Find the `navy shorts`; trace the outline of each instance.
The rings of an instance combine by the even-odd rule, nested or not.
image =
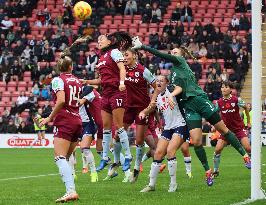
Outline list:
[[[45,133],[46,130],[37,130],[35,131],[37,134],[41,133],[39,134],[44,133]]]
[[[172,138],[173,134],[177,134],[178,135],[185,141],[189,142],[190,140],[189,130],[188,130],[187,126],[180,126],[182,127],[178,127],[173,129],[167,130],[163,130],[163,131],[160,138],[164,139],[168,141],[170,141]]]
[[[82,134],[79,139],[80,140],[82,140],[83,137],[88,135],[93,137],[93,139],[96,132],[97,132],[97,128],[94,122],[92,120],[89,122],[83,122],[82,124],[83,130]]]

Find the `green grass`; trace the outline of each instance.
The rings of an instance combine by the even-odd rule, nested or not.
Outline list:
[[[193,159],[192,166],[194,178],[190,180],[186,177],[184,165],[181,154],[178,152],[178,166],[177,179],[179,186],[178,192],[174,193],[167,193],[168,188],[169,178],[167,169],[163,174],[159,175],[157,187],[155,192],[143,194],[139,192],[148,182],[148,176],[151,160],[144,163],[144,171],[139,177],[137,184],[125,184],[121,182],[124,175],[120,172],[118,177],[108,182],[102,181],[106,174],[106,169],[99,174],[100,182],[92,184],[89,180],[89,175],[83,175],[78,172],[78,180],[76,183],[77,191],[80,196],[80,200],[71,204],[111,205],[118,204],[129,205],[129,204],[158,205],[172,205],[176,204],[187,205],[201,204],[206,205],[210,204],[215,205],[225,205],[243,201],[250,197],[250,171],[244,167],[241,157],[231,148],[226,148],[223,153],[221,164],[221,175],[216,179],[213,187],[207,187],[204,180],[204,173],[202,168],[192,149],[191,150]],[[64,186],[59,176],[48,176],[36,178],[11,180],[5,181],[1,179],[50,174],[57,173],[57,168],[53,162],[53,150],[49,149],[1,149],[0,152],[0,204],[11,205],[15,204],[40,205],[54,204],[54,199],[64,194]],[[208,147],[207,152],[210,163],[212,164],[212,157],[213,149]],[[264,146],[262,163],[266,165],[266,149]],[[78,153],[78,164],[77,169],[81,171],[81,161],[79,151]],[[266,200],[251,203],[255,205],[266,204]],[[263,175],[263,184],[265,190],[266,188],[266,175]],[[266,173],[266,166],[262,166],[262,172]]]

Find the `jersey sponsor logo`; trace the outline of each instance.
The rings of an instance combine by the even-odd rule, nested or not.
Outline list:
[[[126,77],[125,80],[129,80],[127,81],[138,83],[139,81],[139,79],[137,79],[130,77]]]
[[[76,82],[77,84],[81,84],[79,80],[75,78],[66,78],[66,81],[67,83],[72,82]]]
[[[34,138],[21,138],[14,136],[16,137],[14,137],[10,139],[8,139],[7,144],[12,147],[20,147],[31,146],[33,141],[34,141]],[[35,146],[43,146],[41,143],[40,139],[39,141],[38,141],[34,144],[32,145]],[[44,146],[47,146],[49,144],[49,140],[47,139],[45,139],[45,144]]]
[[[227,110],[223,110],[222,113],[226,114],[224,113],[232,113],[237,111],[234,109],[229,110],[231,109],[229,109],[225,109]]]
[[[135,72],[135,77],[139,77],[139,72]]]
[[[99,65],[95,66],[98,68],[103,65],[105,66],[106,65],[106,61],[103,61],[97,64]]]

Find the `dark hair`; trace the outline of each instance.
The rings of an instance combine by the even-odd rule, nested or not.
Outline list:
[[[112,49],[117,48],[120,50],[126,50],[132,46],[132,39],[130,35],[126,32],[122,31],[118,31],[108,35],[106,35],[107,39],[111,41],[111,44],[107,47],[103,49],[104,51]]]
[[[230,89],[233,89],[234,88],[233,84],[229,81],[223,81],[221,85],[222,87],[224,85],[226,87],[230,87]]]
[[[72,62],[73,63],[71,58],[68,56],[64,56],[62,57],[58,60],[57,67],[60,72],[65,72],[69,71],[69,67],[72,66]]]

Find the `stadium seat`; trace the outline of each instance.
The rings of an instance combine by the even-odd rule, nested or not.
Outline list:
[[[6,91],[6,83],[2,81],[0,81],[0,92],[2,92]]]
[[[7,85],[7,89],[9,92],[13,92],[16,91],[17,87],[17,83],[13,81],[10,81]]]
[[[18,84],[18,91],[26,91],[27,89],[27,83],[23,81],[20,81]]]

